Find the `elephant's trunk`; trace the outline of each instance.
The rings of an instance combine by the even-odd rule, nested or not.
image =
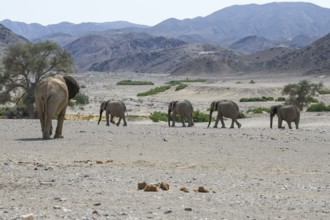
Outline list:
[[[270,114],[270,128],[272,128],[273,124],[273,119],[274,115]]]
[[[207,127],[209,127],[211,123],[212,116],[213,110],[211,108],[209,116],[209,123]]]
[[[100,122],[102,117],[103,110],[101,108],[100,110],[100,114],[98,122],[98,126]]]
[[[169,108],[168,113],[168,126],[170,127],[171,111]]]

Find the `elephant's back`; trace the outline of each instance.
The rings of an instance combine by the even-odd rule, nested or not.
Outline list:
[[[124,103],[121,101],[112,101],[107,105],[109,105],[110,113],[110,114],[115,116],[118,117],[123,117],[126,111],[126,107]]]
[[[64,79],[57,76],[53,76],[55,77],[49,77],[45,78],[38,83],[36,89],[36,99],[37,97],[41,98],[42,97],[47,98],[51,96],[55,96],[60,98],[61,99],[66,99],[68,95],[68,91]]]

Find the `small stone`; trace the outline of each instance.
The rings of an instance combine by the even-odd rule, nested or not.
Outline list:
[[[165,191],[169,190],[169,184],[165,182],[161,182],[160,184],[160,188]]]
[[[34,216],[33,213],[29,213],[24,215],[23,215],[20,217],[24,220],[34,220]]]
[[[138,183],[138,189],[141,190],[145,189],[146,188],[148,184],[145,182],[140,182],[142,183]]]
[[[186,208],[183,210],[188,211],[192,211],[192,208]]]
[[[157,186],[155,185],[147,185],[147,187],[143,190],[146,192],[157,192],[158,190]]]
[[[168,214],[172,213],[172,210],[168,210],[164,212],[164,214]]]
[[[200,186],[197,191],[201,193],[208,193],[209,191],[205,188],[202,186]]]
[[[182,187],[181,189],[180,187],[180,191],[182,191],[186,193],[189,193],[189,191],[186,187]]]
[[[100,206],[102,204],[100,203],[95,203],[94,206]]]

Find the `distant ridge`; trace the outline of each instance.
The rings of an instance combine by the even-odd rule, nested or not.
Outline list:
[[[23,37],[16,34],[6,27],[1,24],[0,25],[0,57],[2,56],[4,49],[10,45],[15,44],[21,43],[25,43],[29,42],[28,40]]]

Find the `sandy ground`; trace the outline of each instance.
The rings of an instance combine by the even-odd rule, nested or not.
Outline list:
[[[269,129],[269,114],[253,115],[249,118],[240,120],[242,129],[222,129],[206,128],[207,123],[197,123],[193,128],[169,128],[165,122],[153,123],[147,120],[128,120],[128,127],[114,126],[106,127],[104,122],[98,126],[96,121],[64,121],[63,139],[42,140],[39,120],[0,120],[0,219],[20,219],[29,215],[35,219],[287,219],[330,219],[330,113],[310,113],[302,112],[300,129]],[[193,84],[183,91],[176,92],[170,91],[151,97],[137,98],[135,93],[146,90],[147,86],[137,87],[121,87],[113,85],[124,76],[114,75],[108,76],[101,82],[87,74],[79,78],[86,86],[85,91],[91,98],[91,104],[82,108],[70,109],[68,113],[97,114],[100,101],[111,98],[125,100],[131,115],[147,115],[154,111],[166,111],[166,103],[174,98],[189,98],[197,108],[205,112],[213,98],[230,98],[237,101],[241,97],[253,97],[258,94],[268,96],[280,96],[280,87],[296,79],[280,80],[271,79],[259,80],[254,84],[249,84],[247,79],[216,79],[204,84]],[[166,182],[170,187],[168,191],[148,192],[138,189],[138,183],[144,181],[151,184]],[[165,76],[139,76],[127,75],[125,79],[145,77],[159,85],[171,79]],[[239,104],[243,111],[257,105],[268,106],[275,103],[259,103]],[[196,192],[202,186],[207,189],[208,193]],[[188,188],[189,192],[180,191],[182,187]],[[321,100],[328,100],[329,96],[321,96]],[[226,120],[227,127],[231,121]],[[327,79],[321,79],[327,84]]]

